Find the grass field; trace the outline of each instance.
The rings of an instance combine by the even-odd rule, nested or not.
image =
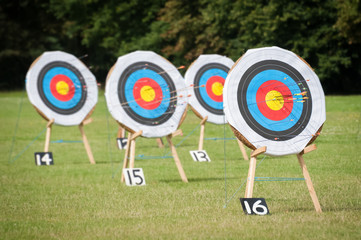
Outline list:
[[[175,145],[184,140],[177,148],[178,153],[189,182],[185,184],[181,181],[173,159],[136,160],[135,166],[143,168],[147,185],[143,187],[128,187],[120,182],[120,173],[124,150],[117,150],[115,142],[117,126],[107,111],[102,91],[91,124],[84,126],[97,164],[90,165],[82,143],[50,143],[50,149],[53,153],[55,165],[36,167],[34,161],[34,152],[43,151],[45,134],[44,132],[22,154],[18,155],[45,129],[46,123],[36,112],[22,92],[1,92],[0,97],[0,156],[1,191],[0,198],[0,239],[361,239],[361,96],[326,96],[327,119],[320,137],[316,141],[318,150],[303,156],[306,163],[323,210],[322,214],[316,214],[305,181],[255,181],[254,197],[264,197],[272,215],[262,216],[248,216],[243,213],[239,198],[243,197],[249,162],[243,160],[236,141],[206,140],[204,146],[212,160],[208,163],[196,163],[191,158],[188,150],[197,150],[199,128],[185,140],[184,139],[200,122],[190,110],[182,127],[185,136],[174,138]],[[275,158],[259,156],[256,177],[278,177],[303,178],[296,156]],[[169,148],[159,149],[154,139],[139,138],[137,142],[136,155],[161,156],[169,152]],[[54,126],[51,140],[82,140],[78,128]],[[232,139],[233,135],[229,127],[206,124],[206,138],[225,137]],[[9,156],[20,106],[22,106],[11,158]]]

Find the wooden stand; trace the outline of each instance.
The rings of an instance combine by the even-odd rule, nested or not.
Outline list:
[[[48,121],[47,126],[46,137],[45,141],[44,152],[48,152],[49,150],[50,141],[51,133],[51,128],[54,122],[54,119],[52,119]]]
[[[123,127],[119,126],[118,133],[117,134],[117,138],[124,138],[125,136],[125,129]]]
[[[245,198],[252,198],[255,175],[256,164],[257,156],[265,152],[266,152],[266,147],[262,147],[255,150],[251,153],[251,157],[248,174],[246,189],[245,194]]]
[[[125,129],[121,126],[120,125],[118,130],[117,137],[118,138],[124,138],[125,136]],[[157,138],[156,141],[158,145],[159,148],[164,148],[164,146],[163,142],[161,138]]]
[[[91,122],[92,120],[91,118],[84,121],[79,125],[79,129],[81,133],[83,142],[90,162],[91,164],[95,164],[94,158],[89,144],[87,138],[83,129],[83,125],[85,125]],[[48,121],[47,126],[46,137],[45,141],[44,152],[48,152],[49,150],[50,141],[51,133],[51,129],[54,122],[54,119],[52,119]]]
[[[314,150],[316,150],[316,145],[314,144],[305,148],[301,153],[297,154],[297,157],[305,179],[309,192],[313,202],[316,212],[321,213],[322,211],[318,198],[315,191],[309,174],[303,158],[303,155]]]
[[[84,121],[79,125],[79,129],[81,133],[83,142],[90,162],[91,164],[95,164],[95,161],[89,144],[83,128],[84,125],[89,124],[92,120],[91,118]]]
[[[247,155],[246,150],[243,143],[238,139],[237,138],[237,142],[242,153],[244,160],[247,160],[248,162],[249,159]]]
[[[174,137],[182,134],[182,132],[181,130],[177,130],[177,131],[170,135],[166,136],[167,141],[171,149],[173,158],[174,158],[178,171],[181,177],[182,181],[188,183],[188,181],[184,171],[182,165],[180,161],[175,147],[173,143],[172,142],[172,138]]]
[[[204,135],[205,125],[206,122],[208,118],[208,116],[204,117],[200,123],[201,127],[200,130],[200,134],[199,143],[198,150],[203,150]]]
[[[128,167],[129,164],[129,168],[134,168],[135,152],[135,139],[140,136],[141,136],[142,132],[143,131],[139,131],[139,132],[133,134],[129,133],[128,136],[128,144],[125,153],[125,155],[123,163],[123,169]],[[177,131],[170,135],[166,136],[168,143],[171,149],[172,153],[174,159],[180,175],[183,182],[188,182],[187,178],[185,174],[182,166],[176,151],[176,149],[172,142],[172,137],[182,134],[182,130],[177,130]],[[124,178],[123,171],[122,172],[121,182],[124,182]],[[129,158],[130,162],[128,160]]]
[[[164,148],[164,144],[162,138],[157,138],[156,140],[159,148]]]
[[[307,168],[303,159],[303,155],[316,149],[316,147],[313,143],[313,145],[307,146],[301,153],[297,154],[297,157],[300,165],[311,197],[315,208],[316,212],[321,213],[322,211],[321,207],[320,205],[315,191],[309,174]],[[256,164],[257,156],[265,152],[266,151],[266,147],[262,147],[257,149],[252,152],[251,157],[249,169],[245,194],[245,198],[252,198],[253,192]]]

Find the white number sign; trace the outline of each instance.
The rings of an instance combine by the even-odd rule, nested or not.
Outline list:
[[[123,172],[127,186],[137,186],[146,185],[145,180],[144,174],[142,168],[125,168],[124,167]]]
[[[242,206],[243,210],[246,214],[250,214],[263,215],[269,214],[269,211],[266,202],[264,198],[242,198],[240,199]]]
[[[198,150],[194,151],[190,151],[190,153],[194,161],[199,162],[210,162],[211,160],[208,155],[206,151],[204,150]]]
[[[127,140],[128,142],[127,138],[117,138],[117,144],[119,149],[125,149],[127,145]]]
[[[54,163],[53,159],[52,152],[37,152],[33,155],[35,155],[35,164],[39,166],[42,165],[53,165]]]

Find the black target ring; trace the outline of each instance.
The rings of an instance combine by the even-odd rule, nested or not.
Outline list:
[[[77,112],[82,109],[85,103],[87,97],[86,84],[84,79],[82,75],[77,68],[70,64],[66,62],[60,61],[56,61],[49,63],[43,67],[39,74],[37,85],[39,95],[42,100],[48,108],[57,113],[67,115],[73,114]],[[51,70],[57,68],[62,68],[67,69],[74,74],[79,82],[76,87],[76,92],[81,96],[76,101],[76,105],[70,108],[66,108],[56,107],[52,102],[46,95],[49,91],[44,89],[44,80],[47,73]]]
[[[124,110],[132,119],[141,124],[149,126],[155,126],[160,125],[168,121],[172,116],[174,112],[177,105],[177,93],[176,88],[171,78],[166,71],[157,65],[150,62],[143,61],[132,64],[125,69],[119,78],[118,85],[118,97],[121,104]],[[128,101],[126,95],[132,95],[126,87],[127,82],[130,76],[137,71],[145,69],[145,68],[159,74],[165,81],[167,86],[161,86],[161,90],[169,93],[169,98],[162,100],[160,108],[165,108],[161,110],[165,113],[160,116],[153,118],[149,118],[141,116],[137,111]],[[166,103],[169,102],[169,104]],[[163,106],[166,105],[166,107]]]
[[[194,90],[196,97],[203,108],[212,113],[218,115],[224,115],[223,109],[217,109],[212,107],[205,101],[200,89],[200,84],[201,78],[206,71],[214,69],[218,69],[222,70],[227,73],[228,73],[229,69],[228,67],[222,64],[216,63],[209,63],[200,68],[196,74],[195,78],[194,79],[194,86],[195,86]]]
[[[296,69],[289,65],[281,61],[273,60],[265,60],[256,63],[247,69],[240,80],[237,90],[237,99],[240,112],[247,124],[256,132],[268,140],[276,141],[285,141],[293,138],[297,136],[302,132],[309,122],[312,112],[312,97],[310,92],[306,93],[309,100],[302,103],[303,107],[302,112],[299,118],[295,120],[295,124],[289,129],[281,131],[273,131],[263,126],[252,116],[247,103],[247,91],[251,82],[257,74],[267,70],[277,70],[290,76],[294,81],[294,85],[292,86],[300,92],[308,88],[306,81]]]

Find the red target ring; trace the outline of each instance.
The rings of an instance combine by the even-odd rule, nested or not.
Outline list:
[[[162,89],[161,88],[157,82],[150,78],[145,77],[138,80],[134,85],[133,93],[135,100],[139,106],[145,109],[150,110],[155,109],[159,107],[162,101],[163,97]]]
[[[288,117],[292,111],[293,107],[292,93],[288,87],[283,83],[279,81],[275,80],[269,80],[261,85],[258,90],[256,94],[257,104],[260,111],[265,117],[271,120],[275,121],[279,121],[284,119]]]
[[[51,79],[50,86],[50,90],[54,97],[59,100],[62,101],[67,101],[71,100],[74,96],[75,92],[75,87],[73,81],[67,76],[62,74],[58,74]]]
[[[223,102],[223,88],[225,81],[225,80],[223,77],[219,76],[213,76],[209,78],[206,84],[206,90],[209,97],[213,100],[217,102]]]

